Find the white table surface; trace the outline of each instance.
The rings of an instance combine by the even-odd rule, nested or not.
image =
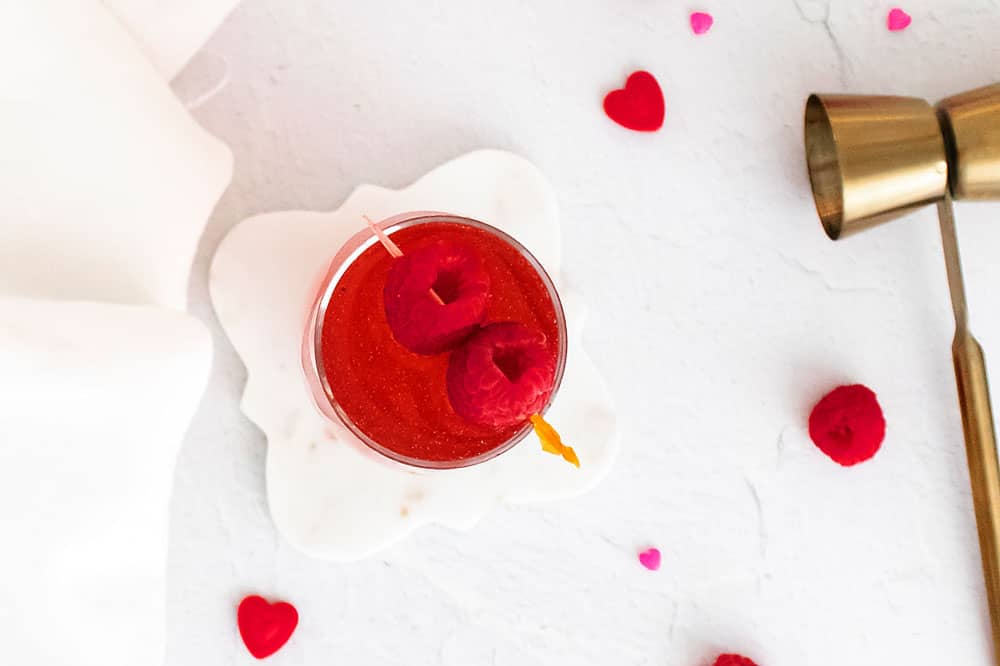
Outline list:
[[[170,538],[168,666],[251,663],[235,633],[234,606],[248,592],[295,602],[302,625],[272,664],[572,666],[646,665],[703,666],[720,650],[744,651],[765,666],[901,663],[987,665],[985,612],[949,350],[951,322],[936,226],[930,211],[837,245],[824,238],[812,206],[801,151],[801,111],[811,90],[904,93],[935,99],[1000,78],[1000,3],[989,0],[906,0],[914,25],[898,35],[884,29],[889,2],[777,0],[691,4],[643,0],[468,1],[245,0],[184,75],[183,85],[209,86],[222,56],[230,68],[228,86],[196,111],[199,120],[234,149],[235,181],[208,226],[191,286],[193,309],[216,333],[214,376],[178,462]],[[245,372],[210,311],[206,284],[209,256],[228,229],[249,214],[291,208],[332,209],[361,181],[402,187],[441,162],[481,146],[523,154],[548,174],[562,201],[565,276],[593,307],[584,340],[619,402],[625,451],[608,481],[581,499],[549,506],[498,510],[470,534],[429,527],[375,559],[349,566],[308,560],[281,541],[269,519],[264,494],[264,438],[237,409]],[[826,389],[847,381],[863,381],[879,393],[890,428],[883,450],[871,463],[842,471],[811,446],[803,426],[810,407]],[[975,327],[996,375],[1000,370],[1000,311],[992,290],[1000,278],[1000,205],[957,206]],[[602,116],[600,98],[638,67],[656,73],[668,98],[666,127],[654,136],[628,133]],[[635,551],[652,543],[664,551],[664,568],[654,575],[636,564]],[[712,10],[717,24],[706,37],[690,34],[687,12]]]

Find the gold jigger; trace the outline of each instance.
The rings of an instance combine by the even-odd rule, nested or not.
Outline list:
[[[955,199],[970,199],[981,200],[1000,199],[1000,84],[995,84],[947,98],[937,105],[949,151],[949,181],[952,194]]]
[[[878,96],[810,95],[805,109],[805,142],[808,167],[816,207],[827,234],[834,240],[863,230],[934,202],[937,206],[956,329],[952,350],[991,624],[995,663],[1000,666],[1000,468],[983,351],[969,330],[967,307],[951,199],[1000,199],[1000,83],[945,99],[935,108],[917,98]]]

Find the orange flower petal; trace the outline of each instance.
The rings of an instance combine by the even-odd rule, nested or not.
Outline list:
[[[556,430],[539,415],[531,415],[530,420],[545,452],[560,456],[568,462],[579,468],[580,464],[579,460],[573,448],[563,444],[560,436]]]

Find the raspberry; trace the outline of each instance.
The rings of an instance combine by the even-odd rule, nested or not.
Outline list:
[[[500,322],[483,328],[452,354],[447,373],[448,395],[453,408],[458,415],[471,422],[486,426],[502,427],[524,422],[544,408],[553,388],[555,373],[555,357],[547,347],[545,335],[516,322]]]
[[[470,247],[450,241],[439,241],[410,252],[394,260],[384,287],[384,302],[387,321],[395,339],[406,348],[418,354],[432,355],[448,351],[457,347],[479,328],[485,317],[489,296],[490,280],[479,255]]]
[[[839,386],[824,397],[814,408],[809,418],[809,434],[816,446],[834,461],[843,466],[851,466],[869,459],[878,451],[884,439],[886,426],[882,410],[873,391],[862,385]]]
[[[735,654],[722,654],[715,661],[714,666],[757,666],[753,661],[748,658]]]

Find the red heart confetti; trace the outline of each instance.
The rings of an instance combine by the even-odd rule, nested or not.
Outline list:
[[[886,425],[882,410],[873,391],[862,385],[839,386],[823,398],[814,408],[809,418],[809,434],[816,446],[834,461],[843,466],[851,466],[870,459],[879,449],[884,439]]]
[[[624,88],[612,91],[604,98],[604,109],[609,118],[620,125],[632,130],[644,132],[656,131],[662,127],[665,115],[665,102],[661,88],[654,76],[650,72],[640,70],[633,73],[628,77]]]
[[[757,666],[752,660],[737,654],[722,654],[715,661],[714,666]]]
[[[887,19],[887,26],[890,31],[901,31],[906,29],[912,22],[912,17],[899,7],[892,9],[889,13]]]
[[[690,23],[692,31],[697,35],[701,35],[707,33],[711,28],[714,22],[714,18],[711,14],[703,12],[695,12],[690,15]]]
[[[287,642],[293,633],[298,623],[298,613],[294,606],[285,602],[270,603],[260,596],[252,595],[242,600],[238,607],[237,616],[238,627],[242,639],[251,655],[258,659],[263,659],[273,654]]]
[[[661,565],[661,552],[656,548],[650,548],[638,554],[638,560],[645,568],[651,571],[658,571]]]

